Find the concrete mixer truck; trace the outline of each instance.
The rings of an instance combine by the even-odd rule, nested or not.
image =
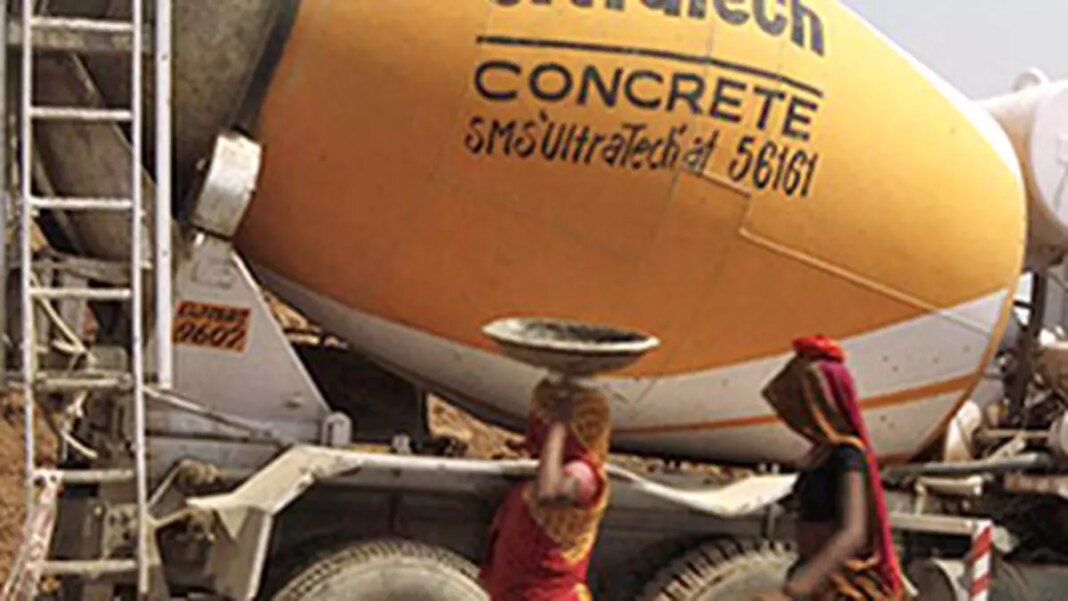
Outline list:
[[[837,1],[825,0],[410,0],[403,2],[300,0],[53,0],[45,5],[27,0],[7,6],[3,163],[8,238],[4,256],[7,383],[24,401],[28,474],[26,544],[5,590],[12,599],[481,599],[473,574],[493,509],[508,484],[531,473],[530,463],[444,457],[426,426],[427,396],[435,395],[505,429],[520,426],[541,371],[508,358],[480,333],[484,324],[505,316],[542,316],[614,324],[656,334],[661,348],[600,384],[613,396],[614,450],[669,462],[659,468],[611,468],[613,496],[590,578],[600,599],[740,600],[776,584],[791,563],[788,464],[805,449],[762,401],[759,390],[786,359],[791,338],[819,332],[844,341],[889,488],[894,524],[913,588],[925,599],[1060,599],[1068,581],[1066,516],[1068,437],[1062,261],[1067,245],[1068,85],[1027,73],[1012,94],[982,103],[967,99]],[[283,300],[344,343],[293,341],[272,314],[263,289]],[[36,419],[49,426],[62,442],[55,466],[37,458]],[[746,467],[728,479],[682,461]]]

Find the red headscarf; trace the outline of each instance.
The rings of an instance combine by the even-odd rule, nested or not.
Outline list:
[[[828,383],[837,409],[859,439],[866,458],[870,489],[878,523],[877,550],[880,560],[879,571],[885,583],[896,593],[903,591],[903,580],[901,570],[894,547],[885,496],[878,465],[858,400],[853,378],[844,365],[845,353],[837,342],[822,335],[795,340],[793,344],[795,351],[800,355],[818,362],[820,371]]]
[[[845,354],[841,346],[836,341],[821,335],[798,339],[793,342],[794,350],[799,354],[807,358],[816,360],[823,359],[841,362],[845,362]]]

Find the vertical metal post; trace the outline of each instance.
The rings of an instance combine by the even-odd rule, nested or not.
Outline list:
[[[20,116],[21,120],[20,223],[20,290],[22,311],[21,354],[22,370],[22,387],[24,411],[24,436],[27,504],[26,509],[27,521],[31,515],[35,497],[34,484],[36,457],[34,430],[35,418],[35,404],[33,391],[34,365],[36,359],[33,321],[35,309],[31,293],[32,245],[32,233],[33,217],[30,199],[32,192],[33,129],[32,124],[33,87],[33,33],[32,28],[33,0],[22,0],[22,52]]]
[[[0,112],[0,274],[3,284],[0,288],[0,338],[0,375],[2,379],[0,390],[6,390],[8,386],[7,357],[7,349],[2,338],[8,333],[7,322],[8,243],[8,207],[11,197],[9,193],[8,170],[8,119],[10,107],[7,95],[8,57],[7,30],[9,10],[7,2],[0,5],[0,69],[0,101],[4,109]]]
[[[155,39],[156,99],[156,192],[155,215],[155,315],[157,347],[156,352],[158,385],[164,389],[171,388],[173,381],[173,358],[171,342],[172,306],[171,220],[172,184],[172,68],[171,61],[172,45],[171,0],[157,0],[156,7]]]
[[[1042,266],[1033,273],[1030,307],[1026,332],[1020,343],[1016,372],[1009,394],[1009,420],[1012,425],[1018,426],[1022,425],[1023,411],[1030,385],[1033,379],[1034,363],[1034,355],[1038,347],[1045,317],[1049,282],[1048,267]]]
[[[144,9],[142,0],[132,0],[133,42],[131,89],[132,138],[131,171],[131,193],[132,205],[130,243],[131,298],[130,305],[131,326],[130,353],[133,382],[132,398],[134,414],[134,451],[137,510],[138,514],[136,551],[138,596],[142,599],[148,595],[149,587],[147,547],[148,538],[146,443],[146,418],[145,414],[143,326],[144,322],[142,251],[144,220],[142,163],[143,151],[143,41]]]

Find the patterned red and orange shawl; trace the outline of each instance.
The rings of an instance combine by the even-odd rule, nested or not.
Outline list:
[[[855,589],[873,599],[899,599],[904,597],[903,578],[894,547],[883,486],[868,430],[864,421],[853,378],[845,365],[845,353],[837,342],[821,336],[798,339],[793,344],[797,356],[779,377],[781,386],[771,385],[765,394],[790,426],[809,437],[835,444],[848,444],[862,451],[866,457],[869,494],[875,525],[873,540],[873,557],[848,563],[842,573],[831,579],[840,593]]]

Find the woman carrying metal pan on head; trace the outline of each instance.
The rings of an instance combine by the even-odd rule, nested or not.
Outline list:
[[[595,383],[593,375],[626,367],[660,344],[656,337],[612,327],[548,319],[502,319],[487,325],[483,332],[498,343],[505,354],[526,364],[550,371],[534,389],[529,413],[526,441],[530,455],[538,461],[535,478],[517,484],[507,493],[493,521],[480,578],[492,601],[588,601],[593,598],[585,580],[600,523],[608,506],[609,490],[607,463],[611,433],[610,407],[607,396]]]
[[[760,601],[789,599],[823,601],[851,600],[896,601],[905,598],[903,583],[890,532],[884,494],[870,440],[859,406],[853,379],[845,365],[844,352],[837,343],[821,336],[794,341],[795,356],[765,389],[764,394],[777,413],[789,427],[812,443],[811,449],[800,461],[801,474],[794,489],[799,506],[797,542],[800,559],[791,570],[783,587],[758,597]]]
[[[539,462],[535,479],[519,484],[508,493],[494,520],[481,580],[494,601],[584,601],[592,598],[586,584],[586,573],[600,522],[608,503],[608,484],[605,471],[610,429],[608,402],[603,394],[590,388],[545,379],[535,391],[526,438],[529,454]]]

